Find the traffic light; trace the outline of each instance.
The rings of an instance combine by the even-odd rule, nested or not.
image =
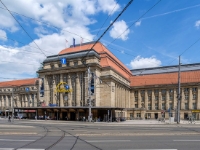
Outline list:
[[[91,94],[94,94],[94,73],[91,73],[91,89],[90,87],[91,90]]]

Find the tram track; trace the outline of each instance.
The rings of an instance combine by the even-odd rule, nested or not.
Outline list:
[[[63,140],[66,135],[67,134],[74,138],[74,142],[71,148],[69,149],[72,150],[75,148],[75,147],[78,141],[79,140],[85,143],[86,144],[90,145],[93,149],[102,150],[102,149],[93,144],[90,143],[83,139],[78,136],[74,135],[71,133],[58,127],[50,126],[44,126],[36,125],[24,124],[24,123],[22,124],[28,126],[39,127],[43,128],[45,132],[44,135],[39,138],[24,145],[13,149],[14,150],[27,148],[31,147],[32,144],[36,144],[37,142],[41,142],[43,140],[48,137],[48,135],[51,131],[52,130],[47,129],[52,127],[57,129],[62,132],[62,135],[50,145],[49,145],[43,149],[48,150],[49,150],[55,146],[60,142]],[[82,128],[87,130],[87,127],[84,127]],[[21,125],[23,125],[19,123],[18,123],[16,124]]]

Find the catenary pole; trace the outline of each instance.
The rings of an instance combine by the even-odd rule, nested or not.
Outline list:
[[[13,91],[14,86],[12,89],[12,122],[14,122],[14,92],[13,94],[14,90]]]
[[[91,121],[91,80],[90,75],[91,77],[90,67],[88,67],[88,96],[89,110],[89,114],[88,119],[90,123]]]
[[[179,58],[179,62],[178,75],[178,96],[177,109],[177,124],[180,124],[180,104],[181,98],[180,85],[181,87],[180,80],[180,55]]]

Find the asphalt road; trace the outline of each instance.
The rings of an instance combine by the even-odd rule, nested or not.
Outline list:
[[[13,149],[22,150],[42,150],[46,149],[55,150],[99,150],[103,149],[104,150],[200,150],[200,125],[190,124],[179,125],[159,124],[147,124],[143,125],[137,124],[129,124],[103,123],[70,122],[52,121],[38,121],[16,120],[12,123],[6,121],[8,120],[0,119],[0,150],[15,150]]]

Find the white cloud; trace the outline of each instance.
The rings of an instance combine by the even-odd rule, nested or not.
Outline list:
[[[7,36],[5,31],[0,29],[0,40],[5,41],[7,40]]]
[[[156,58],[157,57],[152,56],[148,58],[144,58],[140,56],[135,57],[133,60],[131,60],[130,64],[128,64],[131,68],[131,69],[146,68],[153,67],[157,67],[161,65],[161,61]]]
[[[198,20],[197,22],[196,20],[195,27],[199,28],[200,24],[200,20]]]
[[[135,23],[136,28],[137,27],[141,25],[141,21],[139,21]]]
[[[41,62],[46,58],[44,54],[39,50],[35,44],[36,43],[42,50],[47,56],[52,55],[58,54],[62,50],[72,44],[72,39],[75,38],[76,40],[76,44],[80,43],[81,40],[79,36],[83,37],[85,42],[92,41],[94,37],[90,32],[87,26],[96,22],[93,18],[93,16],[100,12],[107,13],[113,13],[119,10],[120,6],[113,0],[97,0],[93,1],[89,0],[78,0],[80,1],[72,0],[31,0],[27,1],[19,0],[15,3],[10,1],[4,1],[4,3],[10,10],[18,13],[23,14],[34,19],[47,23],[49,26],[36,21],[25,18],[14,13],[13,12],[14,16],[17,16],[20,22],[30,27],[33,27],[33,31],[28,32],[33,32],[38,35],[39,38],[33,41],[26,45],[22,46],[18,46],[18,43],[13,44],[13,46],[6,46],[0,45],[0,67],[1,69],[0,74],[3,74],[4,77],[14,78],[18,78],[35,77],[36,72],[39,67]],[[17,31],[21,29],[16,22],[12,17],[6,10],[2,9],[2,11],[0,14],[0,27],[7,31],[0,30],[0,35],[7,37],[6,36],[6,32],[13,32]],[[59,29],[54,33],[56,31],[52,30],[52,25],[61,29]],[[73,33],[80,35],[78,36],[71,33]],[[67,39],[68,43],[65,43]],[[113,10],[114,6],[116,8]]]
[[[112,14],[118,10],[119,10],[120,6],[120,5],[115,2],[115,0],[98,0],[99,5],[99,9],[106,13],[107,11],[108,14]]]
[[[109,31],[111,37],[114,38],[122,39],[124,41],[128,39],[128,35],[130,31],[131,30],[127,29],[128,27],[125,21],[121,20],[122,21],[118,21],[113,24],[113,27],[110,32]]]

